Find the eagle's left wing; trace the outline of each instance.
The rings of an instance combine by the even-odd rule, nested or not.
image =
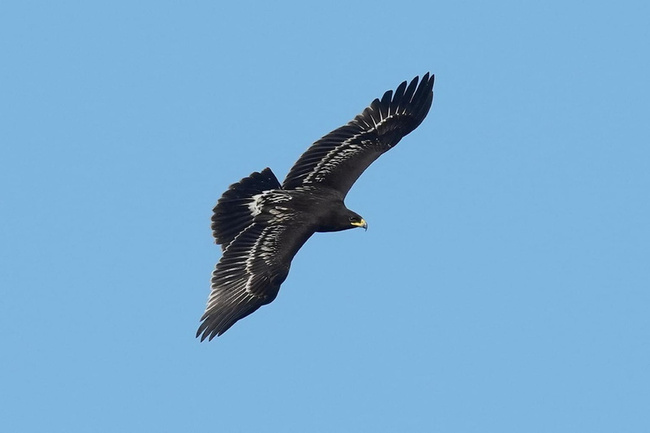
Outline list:
[[[212,275],[211,288],[206,310],[201,319],[202,322],[196,334],[202,341],[207,338],[210,340],[228,330],[234,323],[252,313],[260,307],[273,301],[277,295],[281,284],[287,277],[293,256],[313,232],[303,225],[269,224],[253,223],[233,239],[226,248]]]

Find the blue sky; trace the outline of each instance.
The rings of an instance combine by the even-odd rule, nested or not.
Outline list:
[[[24,1],[0,6],[0,265],[2,354],[0,430],[15,432],[219,431],[224,432],[489,432],[650,431],[650,227],[650,70],[647,2],[381,2],[53,2]],[[220,254],[208,228],[213,205],[229,184],[269,165],[281,179],[310,143],[349,120],[383,92],[428,71],[436,74],[434,106],[422,126],[369,168],[353,188],[345,203],[366,218],[370,229],[315,235],[299,253],[277,299],[208,344],[193,338],[208,295],[210,273]]]

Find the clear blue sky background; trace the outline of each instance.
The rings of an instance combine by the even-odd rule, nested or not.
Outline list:
[[[451,2],[407,1],[249,2],[21,2],[0,6],[0,328],[2,349],[0,375],[0,429],[4,432],[650,432],[650,112],[649,7],[646,1]],[[277,299],[209,344],[193,338],[208,295],[210,273],[220,254],[208,230],[212,206],[229,184],[269,165],[280,178],[312,141],[349,120],[386,90],[427,71],[437,74],[434,107],[421,127],[373,165],[354,187],[346,203],[369,221],[369,229],[314,236],[299,253]]]

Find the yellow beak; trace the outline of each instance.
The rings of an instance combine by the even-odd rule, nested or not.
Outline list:
[[[365,220],[363,219],[362,219],[358,222],[351,222],[351,225],[358,227],[363,227],[366,231],[368,226]]]

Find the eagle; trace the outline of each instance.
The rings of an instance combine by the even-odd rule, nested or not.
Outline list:
[[[367,223],[359,214],[347,208],[343,201],[354,183],[369,165],[381,155],[394,147],[405,136],[419,126],[429,112],[433,99],[434,75],[427,73],[420,79],[416,77],[408,83],[404,81],[394,90],[386,91],[381,99],[376,99],[349,123],[331,132],[312,144],[293,166],[281,185],[270,168],[255,172],[230,186],[214,206],[211,227],[216,243],[222,246],[222,256],[212,273],[211,289],[196,337],[210,340],[221,335],[237,322],[275,299],[282,284],[288,276],[292,259],[305,242],[316,232],[329,232],[357,228],[367,229]]]

